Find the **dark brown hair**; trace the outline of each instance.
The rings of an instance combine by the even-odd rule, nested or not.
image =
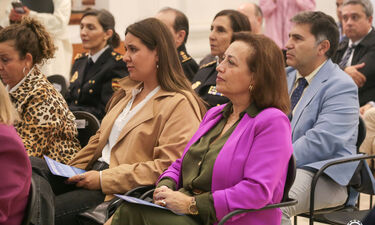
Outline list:
[[[322,12],[318,11],[307,11],[296,14],[293,18],[292,16],[291,22],[298,24],[306,24],[310,25],[310,31],[312,35],[314,35],[317,44],[327,39],[330,43],[330,48],[325,54],[327,58],[331,58],[335,53],[337,49],[339,42],[339,33],[337,25],[334,19],[330,16]]]
[[[217,13],[214,18],[215,19],[220,16],[227,16],[229,19],[231,23],[231,27],[233,31],[234,32],[247,31],[251,31],[251,26],[247,16],[242,13],[238,11],[234,10],[226,9],[227,10],[223,10]]]
[[[288,114],[290,110],[290,102],[287,87],[286,73],[285,71],[283,55],[279,47],[269,38],[263,35],[257,35],[250,32],[238,32],[233,35],[232,42],[237,41],[241,41],[248,45],[253,50],[250,51],[246,61],[249,69],[254,75],[253,76],[254,86],[251,92],[251,98],[259,109],[264,109],[270,107],[278,108],[286,114]]]
[[[93,9],[91,9],[83,14],[83,15],[81,19],[81,22],[84,17],[89,16],[95,16],[98,20],[99,23],[102,27],[104,31],[110,30],[114,31],[112,37],[107,40],[107,44],[113,48],[117,48],[120,44],[120,38],[118,34],[115,30],[115,20],[112,14],[108,11],[104,9],[99,10]]]
[[[52,38],[41,23],[35,19],[29,17],[25,17],[19,24],[13,24],[0,30],[0,43],[8,41],[14,41],[14,47],[18,52],[21,59],[24,59],[27,53],[31,54],[33,58],[33,65],[38,64],[43,64],[45,60],[53,57],[56,49],[56,47],[54,46]]]
[[[192,93],[199,105],[201,110],[201,115],[204,115],[206,108],[201,100],[191,88],[191,84],[184,74],[181,64],[179,60],[174,40],[170,31],[164,23],[155,18],[147,18],[128,26],[125,32],[125,35],[130,33],[140,39],[143,44],[150,50],[156,50],[158,57],[157,79],[161,88],[166,91],[177,92],[182,94],[186,91]]]

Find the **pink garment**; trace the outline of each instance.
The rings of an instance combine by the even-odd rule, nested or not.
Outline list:
[[[259,5],[263,12],[265,20],[265,27],[264,34],[274,40],[279,47],[283,49],[285,47],[292,24],[290,21],[291,18],[299,12],[303,11],[314,10],[316,5],[315,0],[260,0]]]
[[[18,135],[14,127],[0,123],[0,225],[19,225],[24,217],[24,213],[28,198],[31,179],[31,165],[26,151],[21,139]]]

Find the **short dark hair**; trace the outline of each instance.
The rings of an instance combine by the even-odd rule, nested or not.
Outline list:
[[[246,60],[249,69],[253,74],[254,86],[250,94],[254,102],[259,109],[264,109],[270,107],[278,108],[286,114],[289,114],[290,108],[290,102],[287,87],[286,75],[283,54],[279,47],[269,38],[263,35],[253,34],[250,32],[237,32],[233,34],[232,42],[241,41],[248,45],[253,50],[249,51]]]
[[[325,54],[327,58],[331,58],[335,53],[337,49],[339,41],[339,33],[337,25],[334,19],[330,16],[322,12],[318,11],[307,11],[296,14],[290,21],[297,24],[306,24],[310,25],[310,32],[314,35],[317,44],[325,40],[328,40],[330,44],[330,48]]]
[[[179,10],[170,7],[166,7],[162,9],[158,12],[174,12],[175,14],[175,18],[173,26],[174,31],[177,32],[181,30],[184,30],[186,34],[184,39],[184,43],[186,43],[188,38],[189,32],[189,24],[188,19],[184,13]]]
[[[251,31],[251,26],[247,16],[240,12],[235,10],[225,9],[227,10],[223,10],[217,13],[214,18],[215,19],[220,16],[226,16],[230,19],[231,25],[233,32],[246,31]]]
[[[107,44],[111,46],[113,48],[117,48],[120,44],[120,37],[117,32],[116,34],[115,27],[115,20],[112,14],[108,11],[104,9],[98,10],[94,9],[88,10],[90,11],[85,12],[81,18],[81,21],[84,17],[89,16],[95,16],[98,20],[99,23],[102,27],[104,31],[106,31],[110,29],[113,31],[112,37],[107,40]]]

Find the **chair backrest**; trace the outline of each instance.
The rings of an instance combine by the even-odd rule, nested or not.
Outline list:
[[[36,196],[36,191],[35,184],[33,178],[31,178],[31,182],[28,199],[28,203],[27,203],[25,211],[23,220],[22,221],[21,225],[29,225],[31,220],[31,216],[34,208],[35,208]]]
[[[357,149],[357,153],[359,153],[359,148],[364,140],[366,135],[366,126],[364,121],[361,116],[360,118],[359,116],[358,132],[357,140],[356,145]]]
[[[56,74],[54,75],[48,76],[47,79],[55,88],[55,89],[59,91],[64,98],[68,90],[67,89],[67,85],[65,79],[62,75]]]
[[[75,123],[76,121],[78,132],[78,140],[80,141],[81,147],[84,147],[88,142],[91,136],[94,135],[99,128],[100,127],[100,123],[98,119],[92,114],[88,112],[84,111],[74,111],[72,112],[76,118]]]
[[[282,202],[289,200],[289,192],[294,182],[296,175],[296,160],[294,155],[292,155],[289,161],[288,168],[287,176],[284,188],[283,199],[282,197]]]

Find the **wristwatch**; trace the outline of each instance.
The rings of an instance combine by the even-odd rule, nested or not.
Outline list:
[[[196,215],[198,215],[198,210],[195,199],[193,196],[192,199],[188,207],[188,210],[189,214]]]

